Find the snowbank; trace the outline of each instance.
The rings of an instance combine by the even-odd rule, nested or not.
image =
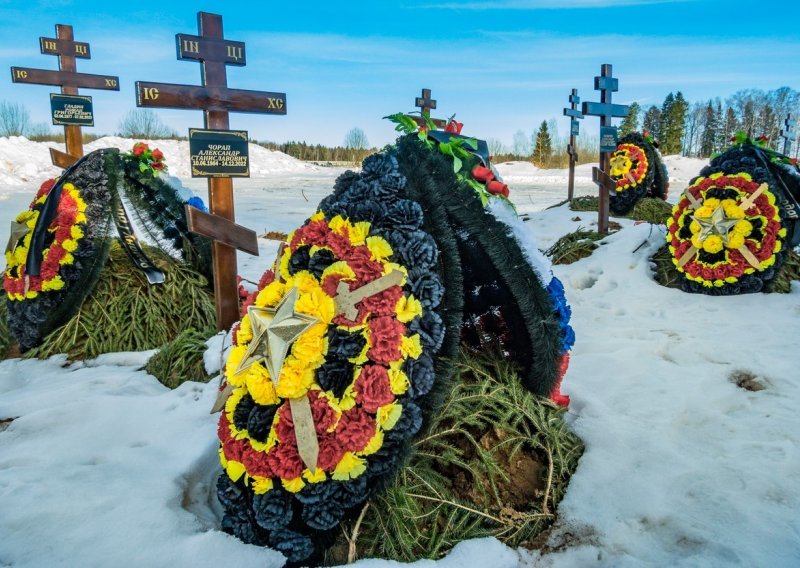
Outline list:
[[[58,175],[62,170],[52,165],[49,152],[50,147],[64,151],[64,145],[53,142],[33,142],[23,137],[1,137],[0,142],[0,186],[30,185]],[[254,144],[249,144],[251,178],[264,177],[275,174],[317,172],[320,168],[293,158],[281,152],[273,151]],[[153,148],[158,148],[162,150],[171,175],[181,178],[190,178],[188,141],[170,140],[143,140]],[[85,154],[98,149],[113,147],[129,153],[137,140],[108,136],[84,145]]]

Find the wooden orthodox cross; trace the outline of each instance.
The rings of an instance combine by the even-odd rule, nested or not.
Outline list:
[[[76,72],[76,58],[91,59],[89,43],[74,41],[73,28],[69,25],[56,24],[56,38],[40,37],[40,49],[42,54],[59,56],[59,71],[19,67],[11,67],[12,81],[16,83],[24,83],[59,86],[63,95],[77,96],[79,88],[110,90],[119,90],[119,78],[115,76],[96,75]],[[62,168],[67,168],[83,156],[83,143],[80,125],[65,125],[66,153],[54,149],[50,150],[52,163]],[[91,97],[83,97],[90,105]]]
[[[599,170],[604,173],[608,173],[610,156],[616,145],[616,130],[611,124],[614,117],[622,118],[627,115],[628,107],[624,105],[612,104],[612,93],[618,91],[618,79],[612,77],[612,64],[603,64],[601,68],[601,75],[594,78],[594,89],[601,91],[601,99],[599,103],[589,102],[582,102],[582,113],[586,116],[600,116],[600,143]],[[607,234],[609,222],[609,190],[606,184],[597,182],[603,177],[593,171],[593,178],[599,186],[598,233]]]
[[[201,86],[136,81],[137,106],[148,107],[203,110],[205,128],[223,130],[229,129],[229,111],[238,112],[286,115],[286,94],[280,93],[233,89],[227,87],[226,65],[244,66],[246,62],[245,43],[223,39],[222,16],[198,11],[198,35],[177,34],[177,59],[182,60],[193,60],[201,63]],[[256,232],[234,224],[233,186],[231,177],[215,177],[208,180],[210,215],[187,206],[189,229],[213,239],[213,268],[218,330],[229,329],[239,317],[236,248],[257,256],[258,250]]]
[[[577,121],[585,117],[577,107],[580,102],[580,98],[577,94],[577,89],[573,88],[569,97],[570,107],[563,109],[564,116],[568,116],[571,118],[570,123],[570,138],[567,150],[569,158],[568,198],[569,201],[573,200],[574,190],[575,165],[578,158],[576,146],[576,139],[579,134],[579,129],[580,123]]]
[[[421,109],[421,116],[410,116],[419,126],[427,126],[427,123],[424,117],[426,117],[432,121],[438,128],[444,128],[447,121],[430,117],[430,111],[437,108],[437,101],[431,98],[431,89],[422,89],[422,96],[415,99],[415,106]]]
[[[789,156],[791,152],[793,141],[796,136],[796,131],[794,130],[796,123],[795,119],[792,118],[791,113],[787,113],[784,123],[786,130],[781,130],[780,135],[784,139],[783,154]]]

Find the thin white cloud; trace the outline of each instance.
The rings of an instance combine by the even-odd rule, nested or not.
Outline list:
[[[469,10],[477,11],[496,10],[554,10],[577,9],[589,9],[604,8],[673,3],[693,2],[697,0],[482,0],[480,1],[452,2],[429,3],[418,7],[434,9]]]

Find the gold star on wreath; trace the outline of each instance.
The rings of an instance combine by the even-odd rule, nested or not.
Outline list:
[[[632,162],[627,156],[619,154],[615,156],[610,159],[610,165],[612,169],[618,172],[623,173],[629,170],[632,166]]]
[[[249,306],[248,312],[253,330],[253,337],[236,372],[237,374],[246,370],[256,363],[262,363],[270,373],[273,383],[277,386],[281,370],[291,345],[310,328],[321,321],[315,317],[295,312],[294,308],[298,294],[298,288],[293,288],[278,304],[274,309]],[[294,431],[300,457],[310,471],[315,472],[318,460],[319,446],[309,400],[304,394],[301,398],[289,400],[294,423]]]
[[[6,251],[7,252],[13,253],[19,245],[19,243],[31,230],[26,223],[20,223],[13,221],[11,223],[11,228],[9,240],[7,244]]]
[[[253,331],[253,338],[248,346],[241,362],[236,370],[236,375],[248,369],[255,363],[262,363],[270,373],[273,383],[277,384],[284,361],[292,344],[306,331],[321,320],[315,317],[295,312],[294,308],[298,293],[298,288],[293,288],[279,303],[274,309],[251,306],[247,309]]]
[[[737,223],[739,219],[730,218],[726,217],[723,206],[719,205],[713,212],[710,218],[701,218],[694,214],[693,219],[702,227],[697,237],[702,241],[714,234],[719,235],[727,246],[729,244],[728,235],[730,231]]]

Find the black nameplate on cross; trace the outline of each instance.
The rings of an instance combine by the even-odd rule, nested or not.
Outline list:
[[[437,101],[431,98],[431,90],[422,88],[422,96],[415,99],[415,106],[421,109],[420,116],[409,116],[420,126],[427,127],[428,123],[425,119],[426,116],[433,124],[439,128],[445,128],[447,121],[430,117],[430,111],[436,109]]]
[[[286,93],[254,91],[228,88],[227,83],[226,65],[244,66],[246,62],[245,43],[223,38],[222,16],[198,11],[198,35],[176,34],[177,58],[201,63],[201,86],[136,81],[137,106],[144,107],[204,110],[204,128],[211,130],[229,130],[229,112],[235,112],[286,115]],[[238,291],[236,249],[252,254],[258,255],[257,237],[255,232],[235,224],[232,179],[228,177],[215,177],[208,180],[210,214],[205,214],[193,208],[187,208],[189,230],[213,239],[213,268],[218,330],[227,330],[239,317],[239,298]]]
[[[119,91],[119,78],[115,76],[97,75],[76,72],[76,58],[91,59],[90,47],[88,43],[74,41],[73,28],[69,25],[56,24],[56,38],[39,37],[41,54],[58,56],[59,60],[59,71],[20,67],[11,67],[12,81],[16,83],[22,83],[59,86],[63,95],[78,95],[79,88]],[[66,153],[54,149],[50,150],[52,163],[66,169],[83,156],[83,145],[81,127],[76,125],[65,125]],[[90,106],[92,100],[88,96]]]
[[[618,79],[612,76],[612,65],[604,63],[601,67],[601,75],[594,78],[594,88],[602,93],[600,103],[588,102],[582,102],[582,113],[586,116],[596,116],[600,118],[601,137],[604,129],[612,126],[612,118],[624,118],[627,114],[629,108],[625,105],[612,104],[612,93],[619,91],[619,84]],[[595,179],[599,187],[598,232],[607,235],[609,223],[609,187]],[[610,152],[601,151],[599,157],[599,170],[604,173],[608,173],[609,167]]]
[[[562,109],[564,116],[570,117],[570,138],[567,149],[569,160],[568,195],[568,200],[572,201],[574,194],[574,187],[575,167],[578,157],[576,147],[576,138],[579,134],[579,120],[584,118],[583,113],[576,107],[580,102],[580,98],[577,94],[577,89],[573,88],[569,97],[570,107]]]
[[[780,135],[784,140],[783,155],[789,156],[791,152],[793,142],[796,137],[796,130],[795,132],[796,121],[792,117],[791,113],[787,113],[784,123],[786,130],[781,130]]]

